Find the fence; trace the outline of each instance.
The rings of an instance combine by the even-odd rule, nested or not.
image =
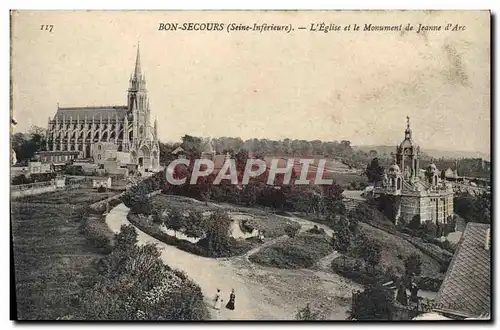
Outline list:
[[[81,185],[78,183],[74,183],[69,185],[61,186],[58,185],[56,180],[52,180],[50,181],[33,183],[21,185],[11,185],[11,199],[27,196],[37,195],[49,192],[52,192],[60,190],[65,190],[79,188]]]

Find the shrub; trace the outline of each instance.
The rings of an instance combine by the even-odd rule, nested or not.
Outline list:
[[[112,234],[106,224],[98,217],[90,215],[85,215],[82,220],[80,229],[84,236],[102,253],[106,254],[111,252],[113,247],[112,240]]]
[[[370,285],[363,292],[357,293],[353,299],[351,314],[351,317],[357,320],[391,320],[394,313],[394,296],[391,291],[388,290],[380,285]]]
[[[420,255],[416,253],[412,253],[411,255],[406,258],[404,263],[405,265],[405,270],[406,274],[420,275],[421,274],[422,262]]]
[[[428,291],[437,292],[438,292],[442,284],[443,280],[442,278],[438,278],[423,276],[421,276],[416,279],[417,285],[419,289]]]
[[[19,185],[33,183],[33,180],[32,180],[28,178],[23,174],[16,176],[12,179],[11,184],[14,185]]]
[[[285,232],[288,237],[293,238],[299,233],[301,227],[299,225],[298,227],[295,225],[287,225],[284,229]]]
[[[306,232],[314,234],[325,234],[325,230],[322,228],[320,228],[316,225],[314,225],[314,227],[306,231]]]
[[[309,304],[307,304],[304,308],[298,311],[295,318],[297,320],[305,320],[309,321],[314,320],[323,320],[326,318],[319,311],[315,311],[310,308]]]
[[[106,188],[105,187],[101,185],[97,190],[100,194],[101,193],[106,192]]]

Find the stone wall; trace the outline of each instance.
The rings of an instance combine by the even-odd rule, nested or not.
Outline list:
[[[415,196],[401,196],[400,216],[402,221],[406,224],[408,224],[413,220],[414,216],[419,215],[420,215],[420,207],[419,198]]]

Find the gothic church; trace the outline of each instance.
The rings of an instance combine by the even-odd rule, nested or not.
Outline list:
[[[141,170],[155,171],[159,165],[159,149],[157,119],[152,127],[150,123],[151,113],[146,85],[145,75],[141,72],[140,53],[138,45],[134,71],[130,78],[126,105],[120,106],[66,107],[62,108],[58,106],[57,111],[53,119],[49,118],[47,134],[48,138],[47,150],[58,151],[79,151],[80,158],[91,159],[96,163],[101,163],[107,160],[121,160],[121,165],[134,164]]]

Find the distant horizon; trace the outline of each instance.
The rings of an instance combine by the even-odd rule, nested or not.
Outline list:
[[[315,139],[324,142],[332,142],[336,141],[340,143],[343,139],[344,140],[351,142],[351,147],[356,148],[365,147],[363,148],[374,147],[372,148],[383,147],[394,148],[402,142],[400,141],[392,145],[388,144],[356,144],[347,139],[341,138],[339,139],[325,140]],[[485,152],[477,150],[468,150],[464,149],[460,150],[453,150],[438,148],[427,148],[419,145],[423,152],[430,151],[446,152],[455,153],[475,153],[485,155],[491,158],[491,152]],[[237,136],[206,136],[204,137],[186,133],[185,135],[187,135],[199,138],[207,138],[211,139],[226,138],[240,138],[243,142],[254,139],[259,139],[257,140],[265,139],[273,141],[282,141],[287,138],[282,139],[262,138],[255,138],[243,139]],[[180,138],[177,140],[164,140],[158,139],[162,143],[167,143],[171,144],[182,143],[182,139]],[[15,133],[19,133],[28,134],[31,127],[23,131],[15,129]],[[290,137],[287,139],[294,140],[303,140],[305,139],[292,138]],[[315,140],[305,140],[310,142]],[[38,126],[39,127],[46,129],[45,127]],[[68,108],[73,106],[67,106]]]

